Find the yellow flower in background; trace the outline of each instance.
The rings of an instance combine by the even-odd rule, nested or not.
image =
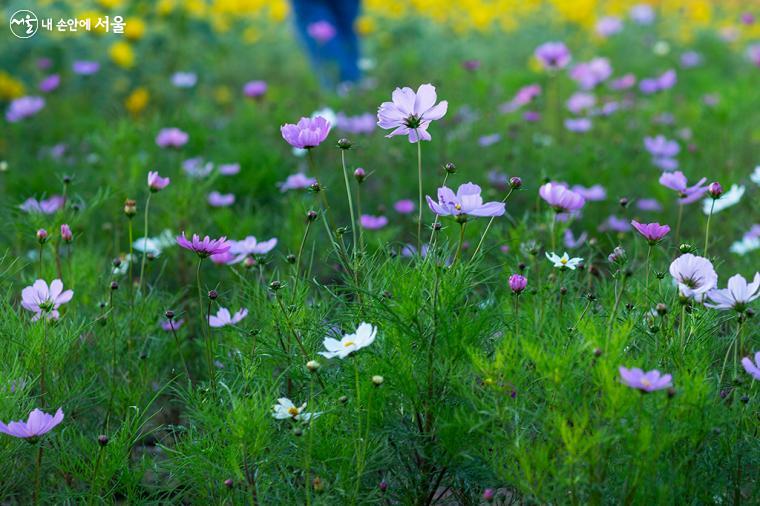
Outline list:
[[[150,95],[148,91],[145,87],[138,87],[132,91],[132,93],[124,100],[124,105],[131,115],[137,115],[145,109],[149,101]]]
[[[248,26],[243,32],[243,39],[245,43],[251,44],[255,43],[260,40],[262,35],[260,30],[253,26]]]
[[[217,102],[222,105],[230,103],[232,100],[232,93],[229,87],[224,85],[218,85],[214,90],[214,97]]]
[[[131,17],[127,16],[125,19],[124,35],[131,40],[137,40],[141,39],[144,35],[146,30],[146,24],[142,18],[136,17]]]
[[[173,12],[176,7],[176,0],[159,0],[156,6],[156,11],[160,16],[165,16]]]
[[[134,66],[135,57],[133,49],[127,42],[120,41],[111,45],[109,49],[109,54],[112,60],[118,65],[123,68],[130,68]]]
[[[0,71],[0,100],[8,100],[17,98],[24,95],[25,91],[24,84],[7,73]]]
[[[192,16],[199,18],[204,18],[207,14],[207,6],[204,0],[185,0],[183,4],[186,12]]]
[[[79,13],[74,16],[79,20],[89,20],[90,24],[90,33],[101,34],[106,33],[106,30],[104,26],[97,27],[98,19],[103,18],[107,15],[106,14],[98,11],[91,10],[87,10]]]
[[[284,21],[287,17],[289,13],[289,5],[286,1],[282,0],[274,0],[269,8],[269,13],[271,20],[278,22]]]
[[[97,3],[103,7],[107,9],[114,9],[120,7],[122,7],[123,3],[123,0],[98,0]]]
[[[360,17],[359,18],[356,23],[356,28],[357,32],[361,35],[367,35],[376,31],[376,23],[375,18],[370,17],[365,15]]]

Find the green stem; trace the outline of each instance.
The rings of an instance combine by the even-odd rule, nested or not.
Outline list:
[[[293,292],[292,298],[294,303],[297,295],[297,291],[299,279],[299,274],[303,250],[310,230],[311,220],[307,220],[305,230],[302,239],[300,243],[295,265],[295,274]]]
[[[652,249],[652,245],[650,244],[649,244],[647,252],[646,263],[646,284],[645,284],[647,295],[649,291],[649,283],[651,266],[650,259]]]
[[[41,354],[40,381],[41,401],[44,407],[45,404],[46,394],[46,379],[47,357],[47,338],[48,314],[44,311],[41,316],[43,323],[43,340]]]
[[[210,333],[204,324],[208,322],[208,318],[204,318],[203,311],[203,301],[201,283],[200,274],[203,258],[199,256],[199,260],[196,271],[196,279],[199,305],[198,309],[201,320],[200,325],[202,333],[205,338],[205,352],[207,364],[212,391],[215,396],[216,390],[216,376],[213,364]]]
[[[679,247],[680,232],[682,220],[683,212],[683,204],[679,204],[679,209],[676,228],[675,239],[676,247]]]
[[[495,216],[492,216],[487,225],[472,256],[470,261],[474,260],[480,250],[485,238],[491,227],[495,219]],[[502,204],[506,202],[513,191],[513,188],[510,189],[506,196],[502,201]]]
[[[355,454],[356,452],[356,478],[354,496],[354,502],[358,501],[358,496],[360,488],[362,470],[361,457],[362,434],[361,411],[360,400],[361,402],[358,366],[358,360],[355,356],[353,362],[354,363],[355,383],[356,406],[357,426],[357,430],[356,434],[359,439],[356,443]]]
[[[706,226],[705,237],[704,256],[707,257],[709,241],[710,222],[712,214],[714,209],[715,199],[712,199],[711,207],[707,219]]]
[[[419,136],[419,131],[415,129],[415,133],[417,137],[418,180],[418,214],[417,247],[418,254],[421,250],[422,217],[423,195],[422,169],[421,146],[421,140]]]
[[[455,257],[452,263],[452,268],[456,264],[461,254],[462,246],[463,248],[464,236],[466,222],[461,222],[460,225],[459,243],[456,252]]]
[[[551,220],[550,229],[550,233],[551,237],[550,239],[552,250],[552,252],[556,252],[555,230],[556,218],[556,214],[550,214]]]
[[[178,353],[179,354],[185,371],[189,382],[191,381],[191,377],[188,365],[182,352],[181,343],[177,334],[174,324],[173,320],[169,320],[169,324],[177,347]]]
[[[98,487],[97,488],[98,477],[101,461],[102,460],[103,446],[99,446],[98,456],[97,457],[91,481],[91,485],[90,496],[88,504],[94,504],[95,498],[97,493]]]
[[[144,272],[147,254],[148,223],[149,213],[149,209],[152,193],[153,192],[149,192],[146,202],[144,217],[144,237],[143,248],[139,281],[138,288],[138,293],[141,293],[142,288],[143,284]]]
[[[352,193],[350,187],[349,179],[345,161],[345,150],[341,149],[341,160],[348,203],[351,218],[352,232],[352,240],[353,246],[352,255],[355,260],[357,248],[357,235],[358,231],[356,217],[353,206]]]
[[[35,466],[35,484],[33,494],[33,504],[37,505],[39,503],[41,484],[41,463],[43,455],[43,447],[40,441],[38,449]]]
[[[133,250],[133,226],[132,219],[131,215],[128,219],[128,228],[129,246],[128,269],[128,281],[130,297],[130,304],[132,308],[134,303],[133,270],[134,253]]]

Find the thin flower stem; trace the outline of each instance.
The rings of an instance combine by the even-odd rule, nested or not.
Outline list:
[[[60,239],[54,246],[54,255],[56,266],[58,278],[59,279],[63,280],[62,269],[60,257]]]
[[[726,367],[728,358],[731,353],[731,349],[734,348],[735,375],[736,377],[737,359],[737,351],[736,349],[739,345],[739,338],[741,331],[743,322],[739,321],[735,335],[730,344],[725,355],[719,379],[718,388],[722,385],[724,374]]]
[[[305,244],[310,230],[311,220],[307,220],[305,230],[301,241],[296,259],[295,268],[295,274],[293,292],[292,298],[292,302],[294,302],[297,295],[298,282],[300,277],[299,275],[302,255]]]
[[[645,286],[647,294],[649,291],[649,283],[651,266],[650,259],[651,254],[652,250],[652,246],[653,245],[649,244],[647,252],[646,263],[646,281]]]
[[[341,160],[348,203],[351,218],[352,234],[352,241],[353,245],[352,256],[355,260],[356,257],[357,245],[357,236],[358,232],[356,216],[354,210],[352,196],[348,174],[345,161],[345,150],[341,149]]]
[[[144,217],[144,231],[143,252],[142,256],[140,274],[138,288],[138,293],[141,293],[143,282],[145,266],[147,254],[148,223],[149,215],[149,209],[152,193],[153,192],[149,192],[146,201]]]
[[[434,220],[433,226],[431,228],[431,234],[430,238],[429,243],[431,245],[431,249],[434,245],[434,238],[436,238],[435,231],[435,226],[438,222],[440,217],[436,214]],[[442,187],[445,187],[448,179],[449,173],[447,170],[445,174],[443,180]]]
[[[289,331],[296,341],[302,353],[305,360],[309,361],[309,355],[302,341],[297,333],[294,328],[284,305],[282,301],[279,296],[275,292],[275,298],[282,313]],[[319,375],[315,372],[322,388],[325,388],[325,384]],[[290,358],[290,345],[287,350]]]
[[[356,408],[357,424],[357,430],[356,434],[359,439],[356,443],[355,454],[356,452],[356,478],[354,496],[354,502],[358,501],[358,496],[360,488],[361,478],[362,473],[360,460],[361,460],[362,433],[361,410],[360,400],[361,402],[358,366],[358,360],[355,356],[353,360],[354,365],[355,381]]]
[[[679,209],[676,228],[675,239],[676,247],[679,247],[680,232],[683,214],[683,204],[679,204]]]
[[[128,273],[128,282],[130,297],[130,306],[133,307],[134,303],[134,297],[133,274],[133,261],[134,257],[133,250],[133,227],[132,218],[131,215],[128,219],[128,230],[129,244]]]
[[[685,323],[686,313],[686,305],[684,304],[681,309],[680,326],[681,350],[685,349],[685,341],[686,327]]]
[[[197,265],[196,274],[196,280],[199,305],[198,311],[201,318],[200,324],[202,333],[205,338],[205,352],[207,364],[212,391],[215,396],[216,390],[216,382],[211,347],[210,331],[208,332],[203,321],[208,319],[203,317],[203,303],[201,283],[200,274],[203,258],[199,256],[199,261]]]
[[[361,185],[357,185],[356,195],[357,213],[358,220],[359,220],[357,225],[359,237],[359,251],[363,252],[365,248],[364,233],[361,224],[362,209],[361,202]]]
[[[185,371],[187,376],[188,380],[191,381],[191,377],[190,372],[181,348],[181,343],[178,336],[172,320],[169,320],[169,325],[177,346],[177,350],[182,362]]]
[[[95,499],[98,489],[97,485],[98,481],[98,477],[104,446],[99,446],[98,454],[94,468],[93,475],[91,479],[90,492],[90,496],[88,504],[94,504]]]
[[[476,248],[471,257],[470,261],[474,260],[480,250],[485,238],[489,231],[495,219],[495,216],[492,216],[487,225],[484,231]],[[506,196],[502,201],[502,203],[506,203],[506,202],[513,191],[513,188],[510,187],[510,189]]]
[[[305,467],[305,485],[306,505],[311,506],[311,471],[310,466],[313,435],[314,430],[312,426],[316,417],[311,417],[309,420],[309,428],[308,426],[309,433],[307,443],[307,452],[306,450],[304,469]],[[309,385],[309,395],[306,403],[310,406],[313,398],[313,387],[314,383],[313,378],[310,378]]]
[[[515,294],[514,314],[515,326],[515,338],[519,339],[520,330],[519,311],[519,294]]]
[[[33,494],[33,504],[39,504],[41,484],[41,465],[43,454],[43,449],[42,442],[40,442],[38,448],[35,466],[35,482]]]
[[[625,290],[627,280],[627,276],[618,269],[618,274],[622,274],[623,278],[619,292],[616,293],[615,303],[612,312],[609,317],[607,333],[607,345],[610,339],[615,318],[623,295]]]
[[[707,257],[708,251],[709,240],[710,224],[712,214],[714,209],[715,199],[712,199],[711,207],[707,219],[706,226],[705,237],[704,256]]]
[[[43,244],[44,243],[40,242],[39,251],[39,271],[38,269],[39,275],[39,279],[41,279],[44,277],[43,274]]]
[[[421,140],[419,136],[419,131],[415,128],[415,133],[417,138],[417,142],[418,180],[418,219],[417,242],[417,251],[420,252],[421,250],[422,216],[423,196],[422,168],[421,145]]]
[[[556,223],[556,214],[550,214],[551,220],[550,229],[550,233],[551,239],[550,237],[552,252],[556,251],[555,229]]]
[[[41,370],[40,379],[41,403],[45,406],[46,392],[46,377],[47,355],[47,351],[48,347],[47,342],[47,313],[43,313],[41,317],[43,321],[43,338],[40,369]]]
[[[455,257],[452,263],[452,268],[456,264],[461,254],[462,247],[463,247],[465,227],[466,227],[466,222],[461,222],[460,225],[459,243],[456,252]]]

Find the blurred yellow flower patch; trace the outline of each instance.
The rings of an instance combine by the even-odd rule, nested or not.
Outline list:
[[[125,100],[124,105],[128,112],[133,115],[138,115],[144,110],[148,103],[150,98],[150,94],[146,88],[141,86],[142,87],[135,88]]]
[[[122,41],[113,43],[109,50],[109,56],[117,65],[123,68],[130,68],[134,66],[135,59],[135,55],[133,50],[129,43]]]
[[[24,84],[7,73],[0,71],[0,100],[9,100],[17,98],[24,95],[25,89]]]

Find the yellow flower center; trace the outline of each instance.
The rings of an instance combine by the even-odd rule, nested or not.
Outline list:
[[[563,265],[568,263],[568,259],[564,258],[561,258],[560,261]]]
[[[299,412],[298,408],[294,407],[292,407],[288,409],[288,413],[292,416],[294,417],[298,415],[299,413]]]
[[[644,378],[643,377],[640,381],[643,386],[648,387],[652,386],[652,383],[646,379]]]
[[[356,343],[353,341],[347,341],[344,343],[344,347],[349,347],[354,345]]]
[[[456,205],[454,206],[456,210],[461,210],[462,207],[461,204],[457,203],[458,204],[454,204]]]

